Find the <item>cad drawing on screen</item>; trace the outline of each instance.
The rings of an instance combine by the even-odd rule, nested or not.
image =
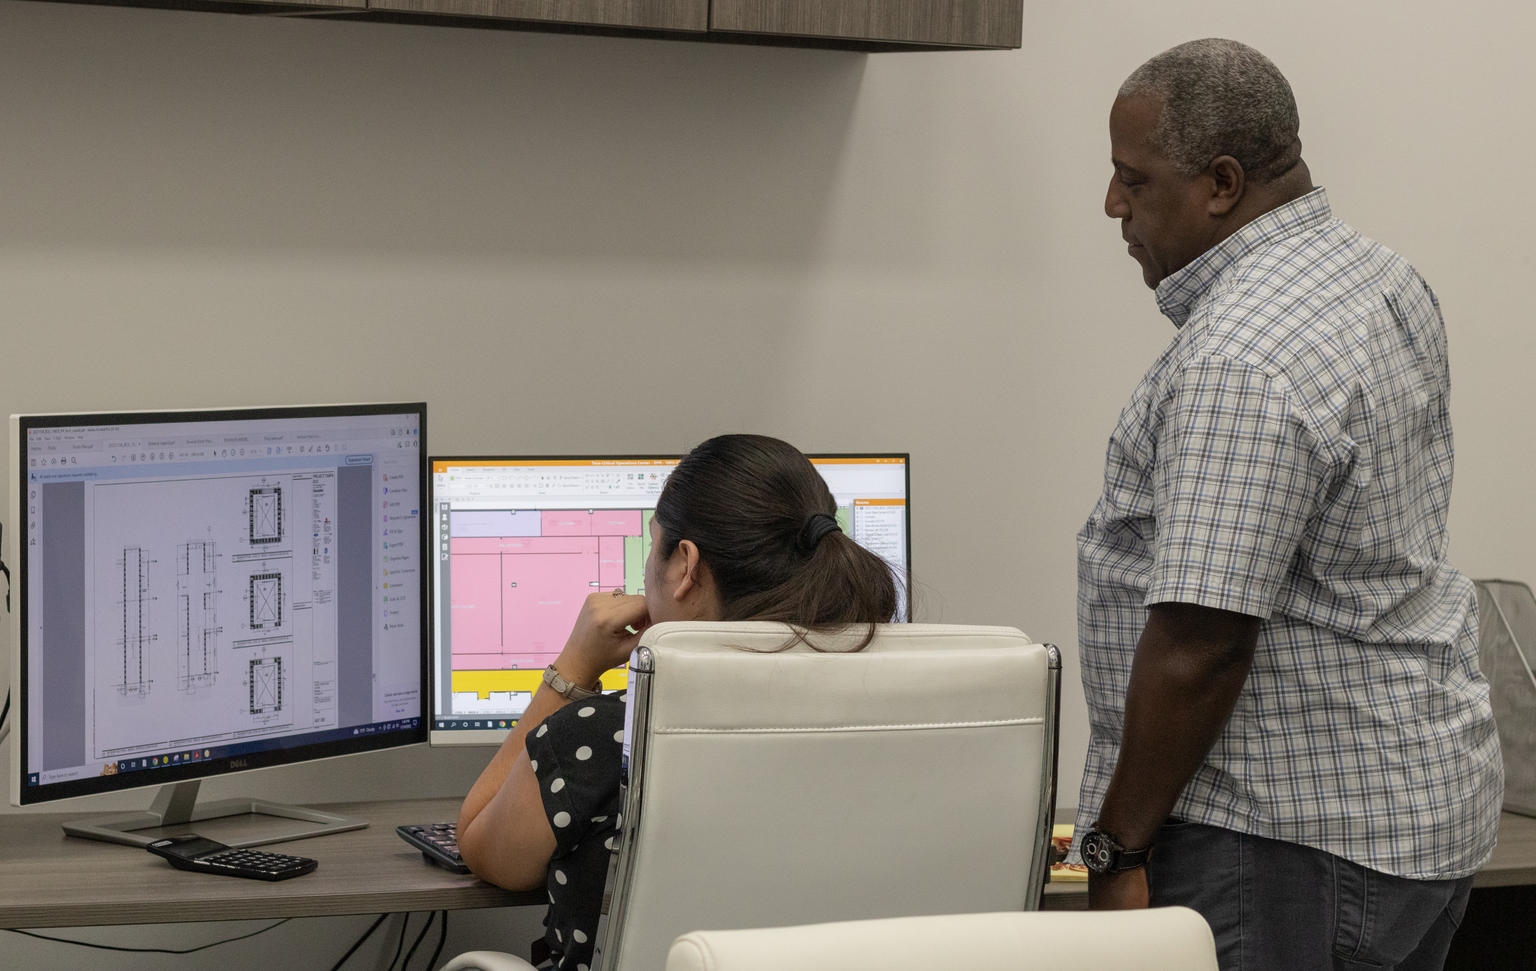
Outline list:
[[[20,609],[12,619],[12,673],[21,705],[12,747],[11,801],[21,805],[161,784],[149,812],[64,824],[68,834],[145,845],[145,828],[254,812],[321,824],[281,838],[358,828],[366,821],[252,798],[197,803],[198,779],[220,774],[372,751],[426,740],[421,715],[425,669],[422,496],[425,491],[425,404],[405,403],[186,411],[11,416],[11,511],[18,523]],[[238,841],[248,847],[277,837],[252,832]]]

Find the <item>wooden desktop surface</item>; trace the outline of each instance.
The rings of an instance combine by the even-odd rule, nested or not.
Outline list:
[[[0,816],[0,927],[32,928],[446,910],[545,904],[543,890],[515,893],[491,886],[472,876],[454,874],[424,863],[420,852],[397,837],[395,826],[456,819],[459,806],[457,798],[333,804],[322,808],[370,820],[366,829],[258,848],[315,858],[321,864],[315,873],[276,883],[180,871],[143,849],[65,836],[60,823],[81,815],[23,814]],[[191,828],[218,840],[215,828],[198,822]]]
[[[141,849],[65,836],[59,824],[78,815],[20,814],[0,817],[0,927],[34,928],[441,910],[545,904],[544,891],[511,892],[425,864],[419,852],[397,837],[395,825],[455,819],[459,803],[456,798],[337,804],[325,808],[371,820],[367,829],[271,846],[273,851],[313,857],[321,862],[316,873],[275,883],[183,872]],[[1494,856],[1474,880],[1476,888],[1536,884],[1536,819],[1504,813]],[[1047,884],[1045,909],[1085,909],[1086,883]],[[193,827],[218,839],[209,823]]]
[[[1536,818],[1503,812],[1500,818],[1497,845],[1489,862],[1474,878],[1473,888],[1512,886],[1536,884]],[[1043,909],[1066,910],[1087,909],[1087,883],[1057,883],[1047,885]]]

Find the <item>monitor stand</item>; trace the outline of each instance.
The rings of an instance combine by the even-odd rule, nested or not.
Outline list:
[[[343,832],[368,827],[368,821],[313,809],[248,798],[226,799],[195,805],[201,781],[191,780],[162,786],[148,811],[103,818],[98,817],[64,823],[62,828],[69,835],[142,847],[167,836],[164,832],[140,833],[145,830],[161,830],[167,827],[183,827],[188,823],[219,818],[254,814],[310,822],[319,825],[296,832],[264,833],[244,840],[220,834],[219,841],[235,847],[248,847]]]

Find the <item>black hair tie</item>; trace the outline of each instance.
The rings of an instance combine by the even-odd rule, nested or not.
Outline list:
[[[801,551],[808,554],[812,552],[817,548],[824,537],[831,533],[840,531],[841,527],[834,516],[823,512],[818,512],[810,515],[805,522],[798,536],[797,545]]]

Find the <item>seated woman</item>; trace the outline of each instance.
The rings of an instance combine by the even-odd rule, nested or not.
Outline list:
[[[785,442],[763,436],[729,435],[703,442],[678,464],[660,494],[654,514],[644,596],[599,592],[588,597],[564,648],[513,731],[468,794],[458,822],[459,847],[467,864],[484,880],[516,891],[546,885],[551,903],[545,926],[551,967],[589,971],[612,841],[617,831],[624,703],[619,695],[595,695],[601,673],[625,664],[649,624],[679,620],[781,621],[805,634],[892,620],[898,604],[896,580],[884,561],[856,544],[837,527],[834,498],[809,459]],[[566,686],[564,695],[551,682],[556,674]]]

